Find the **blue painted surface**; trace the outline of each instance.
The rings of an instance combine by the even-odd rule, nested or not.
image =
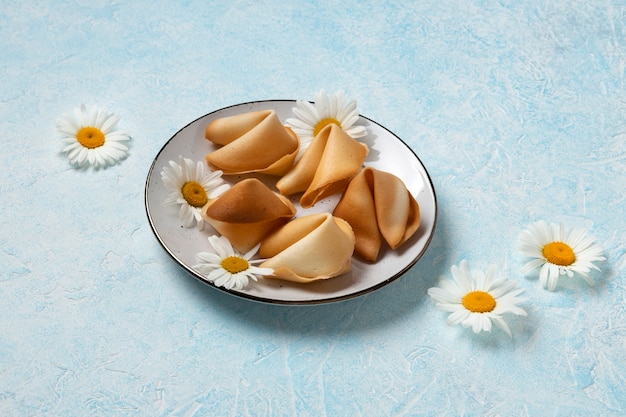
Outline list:
[[[626,144],[626,4],[621,1],[502,1],[288,2],[79,1],[0,1],[0,141],[2,145],[0,243],[0,415],[7,416],[339,416],[623,416],[626,412],[625,200]],[[440,211],[435,238],[423,259],[402,278],[374,293],[347,302],[315,307],[286,307],[254,303],[221,293],[187,276],[162,250],[149,228],[143,202],[144,180],[154,156],[170,136],[195,118],[224,106],[260,99],[311,99],[320,88],[330,92],[342,89],[358,101],[360,112],[390,129],[413,148],[429,171],[437,192]],[[492,263],[526,290],[528,318],[511,318],[512,341],[502,331],[476,337],[469,329],[445,326],[445,314],[437,311],[425,291],[463,259],[484,270]],[[592,288],[579,279],[565,282],[552,294],[518,272],[524,261],[516,250],[516,237],[529,223],[539,220],[591,227],[607,258]],[[133,135],[129,157],[118,165],[100,171],[72,169],[63,155],[53,121],[82,103],[104,107],[122,116],[121,125]]]

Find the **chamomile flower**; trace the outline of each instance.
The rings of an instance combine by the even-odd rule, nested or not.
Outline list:
[[[595,238],[588,235],[586,229],[578,228],[566,229],[563,224],[547,223],[543,220],[532,224],[519,235],[519,250],[527,257],[534,258],[526,263],[522,268],[522,273],[526,274],[539,268],[539,277],[541,285],[550,291],[555,291],[560,277],[566,275],[571,278],[577,273],[590,285],[594,284],[593,278],[588,275],[591,269],[600,270],[593,262],[605,260],[602,247],[595,242]]]
[[[121,117],[98,108],[89,113],[85,105],[80,105],[82,107],[74,109],[74,115],[65,115],[56,121],[57,130],[62,136],[61,140],[65,145],[63,151],[67,156],[71,164],[81,167],[93,166],[95,168],[105,167],[109,165],[113,165],[127,156],[128,147],[123,143],[130,140],[129,134],[116,128]]]
[[[365,126],[355,125],[359,117],[356,100],[351,101],[346,104],[346,96],[342,90],[329,97],[323,90],[315,94],[315,100],[314,105],[307,101],[298,100],[292,111],[295,117],[286,119],[286,123],[298,135],[301,144],[298,159],[310,144],[313,139],[326,125],[334,123],[343,129],[347,134],[356,139],[365,136],[367,133]]]
[[[169,160],[169,166],[164,167],[161,172],[161,177],[165,187],[170,191],[163,205],[180,205],[179,212],[179,218],[187,228],[192,227],[195,222],[200,230],[204,229],[204,221],[201,215],[201,209],[209,200],[217,197],[229,188],[222,178],[222,172],[206,170],[204,165],[201,161],[195,162],[190,159],[179,155],[179,163]]]
[[[428,294],[436,303],[438,309],[451,313],[447,319],[449,325],[461,324],[465,327],[471,327],[474,333],[487,332],[491,331],[493,322],[511,337],[512,336],[510,328],[502,316],[505,313],[526,316],[526,311],[516,305],[526,299],[518,297],[524,290],[516,288],[516,283],[511,280],[496,278],[496,266],[492,265],[485,274],[481,271],[470,271],[467,261],[463,260],[459,266],[454,265],[451,269],[453,280],[442,277],[438,287],[433,287],[428,290]]]
[[[213,282],[216,286],[225,288],[229,290],[233,289],[240,290],[247,286],[250,279],[257,281],[258,276],[263,276],[272,275],[275,271],[271,268],[263,268],[252,265],[265,261],[261,259],[255,260],[250,260],[258,251],[260,244],[244,254],[238,253],[232,246],[230,242],[226,237],[213,235],[208,238],[210,244],[216,253],[208,252],[201,252],[196,255],[203,263],[193,266],[197,271],[206,277],[208,281]]]

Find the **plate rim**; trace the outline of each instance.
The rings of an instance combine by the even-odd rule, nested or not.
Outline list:
[[[432,230],[421,250],[412,261],[392,276],[370,287],[344,295],[320,299],[304,300],[281,300],[266,298],[231,290],[217,286],[204,278],[198,273],[176,257],[164,242],[157,230],[150,212],[148,198],[150,181],[159,158],[172,140],[184,130],[199,120],[216,113],[235,107],[277,102],[290,102],[295,103],[301,100],[289,99],[264,99],[238,103],[219,108],[194,119],[176,131],[160,148],[149,167],[144,186],[144,207],[150,227],[159,244],[176,264],[194,278],[206,285],[225,293],[244,299],[266,304],[296,306],[318,305],[335,303],[356,298],[375,291],[387,285],[401,277],[421,259],[429,247],[436,231],[438,216],[438,205],[436,191],[429,173],[422,161],[413,149],[402,139],[386,127],[370,118],[359,113],[359,117],[379,126],[390,134],[412,153],[424,170],[425,176],[432,192],[434,207]]]

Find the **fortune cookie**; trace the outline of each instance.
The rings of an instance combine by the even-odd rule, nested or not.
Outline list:
[[[299,149],[299,140],[297,136],[290,128],[283,125],[274,110],[261,110],[220,118],[209,123],[205,130],[205,138],[217,145],[221,145],[218,149],[205,156],[207,164],[214,170],[221,170],[224,175],[231,175],[255,172],[273,175],[283,175],[291,168]]]
[[[269,258],[259,266],[274,269],[274,275],[265,278],[277,278],[302,283],[308,283],[313,281],[332,278],[350,271],[352,255],[354,251],[355,237],[350,226],[347,222],[328,213],[308,215],[294,219],[270,235],[262,241],[259,253],[261,258]]]
[[[417,202],[400,179],[393,174],[370,167],[366,167],[357,175],[351,181],[333,212],[334,215],[347,221],[352,227],[356,236],[355,253],[368,261],[373,262],[377,259],[383,238],[392,249],[396,249],[413,235],[419,227],[420,221],[420,210]]]
[[[246,253],[261,241],[267,235],[293,218],[296,213],[296,208],[287,198],[271,190],[257,178],[245,179],[234,185],[218,197],[208,202],[201,211],[202,218],[211,225],[222,235],[229,239],[233,247],[242,253]]]
[[[282,195],[290,195],[300,192],[304,192],[299,203],[304,208],[310,208],[319,200],[344,190],[352,177],[358,173],[370,149],[366,145],[355,140],[336,124],[329,124],[320,131],[315,137],[300,159],[289,172],[278,181],[276,186]]]

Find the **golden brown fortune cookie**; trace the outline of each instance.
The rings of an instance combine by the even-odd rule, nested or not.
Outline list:
[[[262,241],[259,253],[260,258],[269,258],[259,266],[274,269],[274,275],[266,278],[277,278],[302,283],[308,283],[318,280],[329,279],[350,271],[352,255],[354,251],[355,237],[350,226],[347,222],[328,213],[319,213],[296,218],[277,230]]]
[[[274,110],[261,110],[220,118],[209,123],[205,130],[205,138],[221,147],[205,156],[207,164],[214,170],[221,170],[224,175],[231,175],[255,172],[273,175],[284,175],[292,166],[299,149],[299,140],[297,136],[290,128],[283,125]]]
[[[246,253],[256,245],[266,236],[276,229],[289,221],[296,213],[296,208],[288,199],[273,191],[256,178],[241,180],[215,199],[209,201],[203,208],[201,212],[203,219],[216,229],[219,233],[229,239],[233,247],[242,253]]]
[[[363,143],[357,141],[335,124],[329,124],[319,132],[293,168],[277,182],[276,186],[282,195],[290,195],[300,192],[304,192],[299,203],[304,208],[310,208],[319,200],[344,190],[351,178],[359,172],[370,149]]]
[[[419,227],[420,221],[420,212],[418,203],[408,190],[403,182],[393,174],[370,167],[366,167],[357,175],[351,181],[332,214],[347,221],[352,227],[356,236],[355,253],[367,260],[373,262],[377,260],[383,238],[392,249],[396,249],[413,235]]]

